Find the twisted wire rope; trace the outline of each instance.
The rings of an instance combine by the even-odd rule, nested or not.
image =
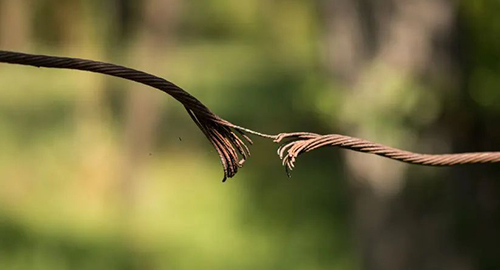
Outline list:
[[[327,146],[334,146],[365,153],[373,154],[392,159],[412,164],[434,166],[451,166],[464,164],[485,163],[496,163],[500,162],[500,152],[480,152],[468,153],[446,154],[420,154],[391,147],[358,138],[337,134],[320,135],[314,133],[299,132],[295,133],[287,133],[279,134],[275,140],[278,144],[283,140],[288,139],[292,140],[282,144],[278,149],[278,154],[282,160],[283,165],[286,167],[288,173],[294,168],[296,159],[300,155]]]
[[[193,96],[178,86],[169,81],[145,72],[114,64],[84,59],[30,54],[0,50],[0,62],[40,67],[79,70],[103,74],[121,78],[144,84],[165,92],[184,105],[188,114],[216,150],[220,158],[224,173],[223,181],[234,176],[250,156],[250,151],[245,142],[252,144],[252,140],[244,133],[246,133],[273,140],[277,143],[288,140],[278,148],[278,153],[288,173],[294,168],[296,159],[300,155],[322,147],[335,146],[365,153],[373,154],[400,161],[419,165],[442,166],[450,166],[462,164],[489,163],[500,163],[500,152],[487,152],[448,154],[421,154],[398,149],[358,138],[336,134],[321,135],[308,132],[281,133],[276,135],[270,135],[239,126],[223,119],[209,110],[206,106]]]
[[[0,62],[38,67],[80,70],[103,74],[121,78],[133,81],[147,85],[162,91],[168,94],[184,105],[185,108],[190,116],[217,151],[224,169],[224,176],[223,181],[234,176],[249,155],[249,151],[245,144],[231,129],[237,130],[242,134],[248,130],[237,126],[221,118],[212,112],[196,98],[178,86],[169,81],[145,72],[118,65],[102,62],[84,59],[30,54],[0,50]],[[241,136],[250,143],[248,136]]]

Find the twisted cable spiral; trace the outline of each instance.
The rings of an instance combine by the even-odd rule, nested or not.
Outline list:
[[[321,135],[313,133],[301,132],[295,133],[287,133],[279,134],[274,141],[278,143],[285,139],[291,139],[291,141],[286,142],[281,145],[278,150],[278,154],[282,160],[283,165],[286,167],[288,175],[293,168],[297,157],[302,154],[327,146],[335,146],[360,152],[374,154],[395,160],[418,165],[441,166],[451,166],[463,164],[486,163],[496,163],[500,162],[500,152],[484,152],[468,153],[446,154],[423,154],[406,151],[361,139],[344,135],[335,134]]]
[[[191,118],[217,151],[224,171],[223,181],[234,176],[242,166],[245,161],[250,155],[250,151],[246,143],[252,144],[252,140],[248,137],[246,133],[273,140],[278,144],[283,140],[290,140],[279,147],[278,153],[288,173],[294,168],[296,159],[301,154],[320,148],[328,146],[335,146],[365,153],[375,154],[380,156],[413,164],[436,166],[451,166],[461,164],[488,163],[500,163],[500,152],[487,152],[452,154],[419,154],[390,147],[362,139],[336,134],[322,135],[306,132],[284,133],[273,135],[262,133],[236,125],[220,117],[212,112],[196,98],[178,86],[164,79],[145,72],[114,64],[84,59],[30,54],[0,50],[0,62],[38,67],[69,69],[86,71],[108,75],[133,81],[147,85],[167,93],[182,104]]]
[[[165,92],[183,104],[189,115],[204,134],[217,151],[224,169],[224,176],[223,181],[234,176],[250,154],[249,150],[242,139],[237,136],[235,132],[239,132],[242,137],[250,143],[252,141],[243,133],[247,130],[237,126],[221,118],[212,112],[196,98],[176,85],[162,78],[137,70],[118,65],[90,60],[74,58],[27,54],[23,53],[6,51],[0,51],[0,62],[50,68],[70,69],[94,72],[121,78],[144,84]]]

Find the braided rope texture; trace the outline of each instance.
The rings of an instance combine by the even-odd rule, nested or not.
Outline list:
[[[288,173],[293,169],[297,157],[301,154],[320,148],[328,146],[335,146],[360,152],[373,154],[400,161],[419,165],[442,166],[450,166],[462,164],[489,163],[500,163],[500,152],[487,152],[452,154],[419,154],[390,147],[362,139],[336,134],[322,135],[306,132],[284,133],[272,135],[262,133],[233,124],[223,119],[209,110],[206,106],[193,96],[178,86],[164,79],[145,72],[114,64],[83,59],[30,54],[0,50],[0,62],[38,67],[80,70],[103,74],[130,80],[150,86],[168,94],[181,103],[185,108],[191,118],[217,151],[223,167],[224,173],[223,181],[234,176],[242,166],[245,161],[250,155],[250,151],[245,142],[252,144],[252,140],[248,137],[246,133],[273,140],[277,143],[288,140],[279,147],[278,153]]]

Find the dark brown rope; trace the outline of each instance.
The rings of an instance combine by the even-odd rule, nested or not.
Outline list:
[[[365,140],[337,134],[324,135],[302,132],[273,135],[265,134],[232,124],[212,112],[196,98],[178,86],[162,78],[138,70],[103,62],[74,58],[27,54],[0,50],[0,62],[41,67],[80,70],[109,75],[122,78],[144,84],[160,90],[170,95],[184,105],[186,111],[217,151],[224,170],[224,176],[223,181],[234,176],[249,156],[250,152],[245,142],[253,143],[245,133],[251,134],[265,138],[272,139],[278,143],[285,139],[292,139],[279,148],[278,153],[288,171],[293,169],[296,158],[301,154],[326,146],[336,146],[366,153],[376,154],[385,157],[414,164],[437,166],[450,166],[460,164],[487,163],[495,163],[500,162],[500,152],[490,152],[436,155],[419,154],[401,150],[370,142]]]
[[[250,130],[239,127],[221,118],[212,112],[196,98],[176,85],[162,78],[137,70],[113,64],[83,59],[29,54],[14,52],[0,50],[0,62],[40,67],[81,70],[104,74],[130,80],[150,86],[160,90],[170,95],[177,100],[182,103],[193,120],[202,131],[218,152],[222,164],[224,169],[224,176],[223,181],[235,175],[250,153],[243,140],[236,135],[234,130],[241,134],[244,139],[251,143],[250,139],[243,134]],[[253,132],[249,132],[258,135],[260,133]]]

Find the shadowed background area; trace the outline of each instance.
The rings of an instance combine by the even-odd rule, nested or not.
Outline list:
[[[251,157],[237,175],[224,184],[217,154],[180,105],[161,91],[127,81],[84,72],[46,69],[0,64],[0,269],[364,269],[498,269],[500,265],[500,166],[495,164],[440,168],[413,166],[377,157],[331,148],[300,156],[291,179],[287,178],[272,142],[255,137]],[[440,153],[500,150],[500,3],[495,0],[456,1],[414,0],[274,0],[140,0],[85,1],[81,0],[0,0],[0,49],[94,59],[133,67],[165,78],[181,86],[222,117],[238,125],[272,134],[291,131],[346,134],[417,152]]]

